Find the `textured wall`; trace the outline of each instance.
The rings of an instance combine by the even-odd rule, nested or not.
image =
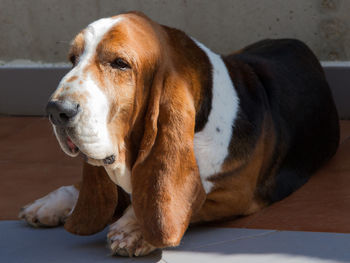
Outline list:
[[[350,0],[198,0],[96,0],[0,0],[0,60],[7,61],[18,59],[47,62],[60,62],[65,61],[69,42],[78,31],[97,18],[109,16],[130,10],[137,10],[142,11],[158,22],[184,30],[217,52],[226,53],[240,48],[249,43],[265,38],[293,37],[303,40],[313,49],[321,60],[350,60],[350,37],[349,33],[350,19]]]

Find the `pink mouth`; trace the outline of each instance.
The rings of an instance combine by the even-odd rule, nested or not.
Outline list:
[[[79,149],[72,141],[70,138],[70,137],[67,136],[66,142],[71,152],[74,154],[78,153]]]

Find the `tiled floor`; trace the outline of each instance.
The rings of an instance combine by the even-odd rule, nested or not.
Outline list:
[[[62,185],[68,185],[79,181],[81,172],[81,159],[68,157],[61,151],[46,118],[22,117],[0,117],[0,220],[17,219],[17,214],[21,206],[37,198]],[[268,229],[333,232],[350,233],[350,121],[341,121],[341,144],[335,157],[311,178],[309,182],[289,197],[253,215],[215,226],[254,228]]]
[[[341,121],[342,135],[341,144],[335,157],[313,176],[309,182],[289,197],[254,215],[215,225],[211,227],[193,228],[186,233],[180,247],[157,252],[148,257],[136,260],[140,262],[299,262],[350,262],[350,234],[336,234],[350,232],[350,121]],[[49,229],[33,229],[18,221],[3,221],[17,218],[17,214],[21,206],[60,186],[77,182],[80,178],[82,160],[69,158],[60,150],[49,124],[45,118],[0,117],[0,221],[0,255],[0,262],[110,262],[130,262],[136,259],[114,258],[109,256],[105,243],[105,231],[90,237],[78,237],[65,232],[63,228]],[[332,232],[337,233],[314,233],[297,231]],[[293,230],[292,232],[277,230]],[[231,229],[216,227],[230,227]]]
[[[67,157],[60,149],[54,136],[48,121],[44,118],[38,118],[0,117],[0,202],[0,220],[7,219],[17,219],[17,215],[20,208],[25,204],[39,197],[60,186],[67,184],[71,184],[79,181],[81,170],[81,160]]]
[[[109,251],[106,245],[106,230],[93,236],[75,236],[68,233],[63,228],[35,229],[29,227],[19,221],[0,221],[0,262],[13,263],[41,263],[54,262],[77,263],[82,262],[86,263],[95,262],[139,262],[146,263],[157,262],[168,263],[183,262],[220,263],[224,262],[253,263],[265,262],[269,263],[300,262],[311,263],[350,262],[350,234],[320,233],[310,232],[288,231],[242,229],[212,228],[204,227],[190,229],[185,235],[179,247],[158,250],[145,257],[133,258],[114,257],[109,255]]]

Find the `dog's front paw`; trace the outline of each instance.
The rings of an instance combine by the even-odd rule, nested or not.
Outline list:
[[[46,226],[50,226],[50,227],[59,225],[65,222],[66,219],[70,214],[75,205],[78,198],[79,192],[74,186],[64,186],[50,193],[42,198],[35,201],[33,203],[29,204],[22,208],[19,214],[19,218],[25,219],[27,223],[35,227]]]
[[[144,240],[140,227],[134,215],[133,208],[129,207],[125,214],[116,222],[110,226],[108,237],[109,245],[113,255],[130,256],[128,257],[137,256],[141,256],[146,255],[150,253],[156,249],[156,248]]]

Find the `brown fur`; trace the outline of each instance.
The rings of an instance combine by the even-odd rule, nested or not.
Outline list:
[[[83,53],[85,44],[84,35],[84,30],[83,30],[76,36],[72,43],[68,56],[69,60],[71,61],[73,65],[76,64],[77,60],[82,53]]]
[[[234,216],[251,214],[259,210],[268,204],[261,199],[256,194],[259,179],[261,174],[264,174],[273,157],[274,141],[274,134],[270,117],[266,115],[261,134],[252,153],[244,159],[238,160],[226,160],[220,173],[211,177],[210,181],[214,184],[213,190],[207,195],[206,201],[200,211],[194,215],[191,221],[193,223],[207,221],[223,220]]]
[[[118,202],[118,198],[117,188],[114,183],[110,180],[103,167],[92,166],[86,163],[84,163],[82,184],[80,186],[79,199],[71,216],[67,220],[65,224],[65,229],[72,233],[80,235],[89,235],[101,231],[112,220]]]
[[[178,81],[174,82],[170,79],[164,81],[163,74],[159,72],[153,87],[152,102],[149,104],[150,108],[146,116],[146,127],[138,158],[132,170],[133,202],[135,213],[141,225],[145,239],[156,247],[161,247],[178,245],[189,223],[192,213],[197,211],[204,201],[205,195],[201,182],[193,151],[194,119],[195,114],[193,102],[189,97],[190,93],[185,85]]]

